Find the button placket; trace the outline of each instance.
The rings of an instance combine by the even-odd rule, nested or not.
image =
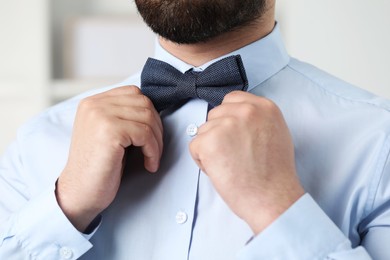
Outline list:
[[[174,203],[170,203],[169,214],[170,218],[169,222],[171,226],[172,233],[176,234],[176,238],[180,244],[185,244],[186,246],[178,250],[183,257],[175,257],[178,259],[188,259],[188,249],[191,245],[191,240],[193,232],[193,226],[195,215],[198,182],[199,178],[199,169],[196,163],[191,156],[188,145],[199,132],[199,128],[206,121],[207,113],[207,103],[199,98],[190,100],[180,108],[174,116],[180,117],[177,121],[172,120],[168,126],[172,129],[173,135],[176,139],[175,145],[177,145],[179,153],[175,160],[173,171],[175,175],[179,177],[180,181],[174,180],[180,188],[175,190]]]

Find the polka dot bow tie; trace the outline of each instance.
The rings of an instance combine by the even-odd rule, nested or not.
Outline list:
[[[240,55],[235,55],[224,58],[212,64],[201,72],[196,72],[191,69],[184,73],[182,73],[169,64],[159,60],[149,58],[144,67],[141,76],[141,90],[143,94],[150,98],[158,112],[163,110],[183,103],[192,98],[197,98],[205,100],[213,107],[220,105],[225,95],[232,91],[237,90],[247,91],[248,82],[243,64]]]

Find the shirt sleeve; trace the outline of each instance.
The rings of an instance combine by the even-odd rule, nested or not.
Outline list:
[[[301,259],[299,260],[326,259],[343,260],[372,259],[365,249],[361,246],[353,249],[349,240],[322,210],[312,198],[309,194],[305,194],[283,214],[261,233],[255,237],[239,252],[238,259],[246,260],[253,259]],[[387,243],[388,240],[381,240],[380,236],[376,238],[377,243]],[[386,258],[377,258],[381,260]]]
[[[374,259],[385,260],[390,259],[390,250],[389,246],[390,236],[390,156],[386,151],[383,156],[386,161],[380,176],[378,176],[377,181],[373,181],[372,185],[375,196],[372,202],[368,206],[368,214],[361,222],[359,226],[359,233],[362,234],[362,244]],[[387,152],[390,148],[388,142],[385,149]]]
[[[91,243],[88,240],[89,236],[84,236],[76,229],[72,225],[63,213],[57,202],[54,191],[55,187],[55,183],[45,188],[37,195],[30,196],[28,185],[23,178],[21,173],[23,167],[19,157],[16,144],[13,144],[0,163],[0,259],[77,259],[92,247]]]

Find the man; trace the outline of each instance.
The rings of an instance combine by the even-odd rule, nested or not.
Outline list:
[[[148,25],[160,36],[154,60],[149,60],[141,75],[132,76],[123,84],[84,94],[51,108],[21,129],[17,140],[4,157],[0,167],[1,212],[0,237],[0,259],[236,259],[389,259],[390,251],[385,247],[390,238],[390,171],[388,163],[390,122],[389,103],[289,57],[285,52],[274,17],[274,0],[194,1],[136,0],[137,7]],[[224,93],[220,102],[213,103],[223,87],[203,91],[218,78],[227,81],[236,73],[241,83],[231,88],[245,90]],[[170,91],[155,95],[171,77],[177,84]],[[183,97],[183,101],[173,105],[169,102]],[[205,78],[209,79],[204,85],[199,83]],[[232,67],[232,72],[219,75]]]

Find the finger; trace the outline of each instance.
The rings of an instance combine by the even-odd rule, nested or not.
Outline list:
[[[110,97],[106,98],[111,104],[112,112],[116,114],[120,118],[128,120],[134,120],[145,123],[152,121],[152,119],[157,122],[160,131],[162,131],[163,127],[159,113],[157,112],[152,103],[146,96],[122,96],[118,97]]]
[[[162,154],[163,150],[163,132],[161,120],[159,116],[155,120],[155,116],[150,114],[150,110],[140,108],[140,112],[138,113],[133,113],[133,117],[131,121],[139,123],[147,127],[149,127],[144,131],[148,131],[150,128],[152,131],[154,136],[158,143],[159,151],[160,155]],[[134,110],[131,111],[134,112]]]
[[[157,171],[162,153],[163,148],[162,145],[162,139],[155,136],[154,132],[150,126],[136,122],[128,122],[122,120],[122,128],[126,141],[121,145],[125,148],[131,145],[141,147],[144,157],[144,163],[145,167],[148,171],[153,172]]]
[[[218,127],[223,127],[221,128],[227,127],[230,123],[230,125],[234,125],[235,123],[235,118],[231,117],[221,117],[210,120],[203,124],[198,128],[197,136],[196,137],[206,134],[214,129]]]
[[[255,96],[254,95],[248,92],[242,91],[233,91],[229,93],[225,95],[225,96],[222,103],[236,103],[245,101],[249,98],[253,96]]]
[[[231,99],[217,107],[209,111],[208,116],[208,121],[219,117],[232,116],[248,120],[258,120],[259,118],[267,115],[272,117],[281,114],[279,107],[272,101],[268,99],[261,97],[253,96],[246,96],[246,98],[241,95],[237,95],[237,99],[235,96]],[[236,101],[242,101],[240,102],[234,102]]]
[[[160,130],[161,132],[163,128],[161,119],[158,113],[155,109],[152,103],[146,96],[142,95],[122,95],[118,96],[102,96],[98,98],[88,99],[83,100],[79,105],[86,106],[85,110],[90,111],[96,110],[100,113],[117,117],[122,119],[131,120],[135,120],[142,123],[147,123],[147,119],[148,120],[152,118],[148,115],[153,115],[154,119],[158,124]],[[138,119],[133,118],[139,113]]]
[[[253,106],[246,106],[242,112],[246,115],[251,114],[255,110],[257,110],[253,108],[258,108],[258,111],[263,111],[266,113],[279,113],[281,112],[278,106],[271,100],[267,98],[259,96],[246,92],[238,91],[234,91],[225,96],[225,98],[222,104],[222,105],[227,104],[235,103],[239,104],[239,103],[251,105],[250,104]]]
[[[229,116],[236,116],[240,117],[244,115],[245,110],[256,109],[257,107],[251,103],[224,103],[219,106],[216,107],[209,111],[208,116],[208,121],[211,121],[217,118]]]
[[[147,109],[145,112],[149,113],[149,110],[153,115],[155,119],[158,124],[161,131],[163,130],[161,119],[159,114],[155,108],[151,100],[147,97],[141,93],[138,95],[139,94],[133,95],[124,95],[117,97],[112,97],[114,103],[119,106],[128,107],[130,106],[135,107],[139,107],[138,111],[143,109]]]
[[[190,153],[193,159],[200,169],[204,172],[205,172],[200,157],[199,159],[199,154],[200,146],[202,142],[202,140],[198,139],[194,139],[190,142],[189,147]]]
[[[144,165],[145,169],[152,173],[156,172],[159,169],[161,156],[157,156],[154,154],[150,155],[148,149],[152,149],[147,146],[143,146],[142,149],[141,149],[144,155]]]
[[[244,102],[249,103],[253,103],[255,104],[259,102],[264,99],[265,100],[266,98],[259,96],[253,94],[248,92],[242,91],[233,91],[225,95],[222,105],[224,103],[240,103]]]
[[[131,122],[135,122],[143,124],[148,126],[151,128],[159,143],[159,147],[162,148],[163,133],[163,129],[161,119],[154,108],[148,109],[150,108],[138,107],[131,107],[119,106],[115,105],[109,107],[105,113],[109,113],[110,114],[105,116],[110,117],[115,117],[119,119],[124,120]]]
[[[90,97],[94,97],[99,98],[101,97],[108,96],[112,96],[131,95],[141,95],[142,93],[139,87],[138,87],[134,85],[127,85],[125,86],[117,87],[100,93]]]
[[[147,107],[154,108],[153,104],[148,97],[147,97],[142,94],[130,94],[125,92],[119,95],[107,95],[103,93],[92,96],[85,99],[83,101],[94,103],[98,105],[110,104],[114,104],[122,106],[134,106]]]
[[[160,150],[160,153],[162,153],[163,141],[163,131],[161,119],[155,110],[148,110],[150,109],[136,107],[127,112],[124,118],[128,118],[132,121],[134,121],[149,126],[152,130],[155,137],[158,142]]]

